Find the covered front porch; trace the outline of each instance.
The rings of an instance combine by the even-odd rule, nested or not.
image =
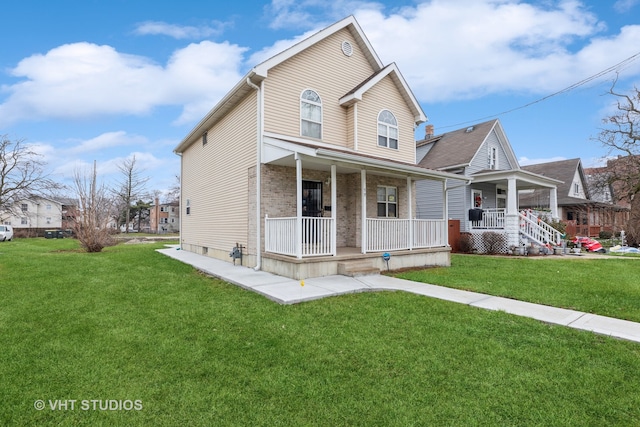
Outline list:
[[[560,233],[547,224],[543,219],[533,212],[519,209],[519,192],[544,188],[549,190],[549,216],[553,219],[558,220],[557,186],[559,181],[529,172],[521,170],[509,170],[507,171],[484,171],[474,175],[471,193],[472,206],[482,211],[480,218],[475,218],[470,214],[466,228],[473,233],[482,233],[488,231],[494,231],[503,232],[507,240],[507,247],[511,247],[534,242],[538,244],[560,244]],[[478,193],[478,189],[490,189],[494,197],[487,197],[481,196],[478,207]]]
[[[361,271],[371,272],[375,270],[432,265],[450,265],[446,215],[443,209],[441,219],[415,219],[415,182],[424,178],[438,181],[444,195],[444,184],[449,175],[402,163],[356,155],[345,150],[304,146],[284,141],[269,140],[263,168],[262,205],[264,223],[262,265],[264,270],[299,279],[323,275],[344,274],[347,268],[359,263]],[[270,203],[273,194],[278,194],[278,203]]]

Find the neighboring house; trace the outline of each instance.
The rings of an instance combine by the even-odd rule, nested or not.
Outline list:
[[[43,235],[46,229],[62,229],[62,202],[48,198],[37,196],[33,196],[21,200],[15,203],[11,209],[0,213],[0,222],[12,226],[15,234],[36,235]]]
[[[533,189],[546,189],[550,195],[550,216],[557,218],[556,187],[560,182],[554,179],[536,174],[521,168],[499,120],[496,119],[439,135],[433,136],[433,126],[427,126],[425,139],[418,141],[416,147],[419,164],[424,167],[457,174],[466,179],[466,183],[446,181],[446,198],[434,199],[435,183],[426,181],[417,182],[417,218],[433,218],[446,206],[448,218],[459,225],[461,232],[470,233],[475,247],[482,253],[483,249],[483,236],[487,231],[504,235],[501,251],[506,253],[512,247],[533,243],[542,244],[559,244],[561,235],[529,212],[522,212],[518,204],[518,191]]]
[[[611,194],[606,187],[598,187],[594,180],[590,185],[588,176],[583,168],[579,158],[523,166],[525,170],[562,181],[557,190],[558,215],[561,221],[565,223],[567,235],[572,236],[579,236],[598,237],[601,231],[618,232],[625,225],[629,210],[612,203]],[[549,207],[549,196],[548,191],[536,190],[526,193],[520,193],[520,203],[522,207],[534,209],[544,209]],[[591,179],[595,178],[593,170]]]
[[[159,234],[174,233],[179,232],[179,214],[180,210],[178,201],[167,203],[160,203],[158,198],[156,198],[150,209],[150,232]]]
[[[174,150],[181,156],[181,249],[230,261],[234,248],[242,249],[242,264],[297,279],[341,273],[355,274],[388,268],[382,254],[390,253],[389,268],[450,264],[445,213],[428,220],[415,220],[415,183],[424,180],[437,182],[437,197],[443,197],[444,180],[457,178],[452,174],[424,169],[416,164],[414,130],[426,117],[396,65],[383,65],[354,17],[350,16],[324,29],[254,67],[200,122]]]

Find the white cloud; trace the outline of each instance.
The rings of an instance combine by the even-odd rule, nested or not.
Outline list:
[[[104,133],[96,137],[83,141],[78,145],[70,150],[71,153],[83,153],[99,151],[114,147],[125,146],[138,146],[146,143],[147,139],[144,137],[136,135],[129,135],[123,131],[116,131]]]
[[[627,13],[634,7],[638,4],[640,3],[640,0],[617,0],[614,4],[613,6],[615,11],[619,13]]]
[[[147,21],[137,25],[134,32],[139,35],[165,35],[177,39],[201,39],[222,34],[226,24],[219,22],[213,22],[213,26],[203,25],[205,26],[182,26],[159,21]]]
[[[15,84],[2,86],[2,91],[10,94],[0,107],[0,127],[23,120],[62,119],[74,119],[110,115],[147,115],[157,106],[178,106],[184,109],[179,121],[189,121],[201,116],[242,76],[239,72],[245,49],[232,44],[204,41],[175,51],[165,66],[157,64],[144,57],[125,54],[117,51],[113,47],[84,43],[67,44],[53,49],[43,55],[34,55],[23,60],[12,70],[12,75],[23,80]],[[204,101],[208,104],[207,110],[201,107]]]

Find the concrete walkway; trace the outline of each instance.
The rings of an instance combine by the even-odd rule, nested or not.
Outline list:
[[[293,304],[337,295],[360,292],[387,290],[400,290],[416,294],[464,304],[490,310],[502,311],[512,314],[532,318],[545,322],[593,332],[631,341],[640,342],[640,324],[624,320],[571,310],[524,302],[511,299],[410,281],[382,275],[372,275],[356,277],[349,277],[338,275],[307,279],[300,281],[253,269],[182,250],[175,246],[171,246],[158,252],[188,264],[205,273],[246,289],[256,292],[280,304]]]

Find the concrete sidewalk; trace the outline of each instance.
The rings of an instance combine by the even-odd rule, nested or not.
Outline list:
[[[530,303],[511,299],[410,281],[382,275],[373,275],[354,277],[337,275],[306,279],[300,281],[237,265],[205,256],[181,250],[174,245],[158,252],[190,265],[205,273],[246,289],[256,292],[280,304],[293,304],[337,295],[360,292],[387,290],[400,290],[416,294],[464,304],[490,310],[502,311],[512,314],[532,318],[545,322],[593,332],[631,341],[640,342],[640,324],[634,322],[565,309]]]

